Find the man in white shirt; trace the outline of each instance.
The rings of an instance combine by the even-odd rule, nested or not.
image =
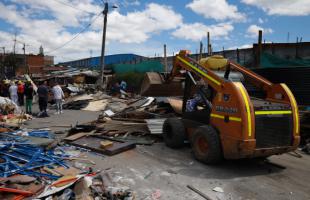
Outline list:
[[[10,99],[17,105],[18,103],[18,96],[17,91],[18,89],[15,83],[13,82],[12,82],[10,87],[9,88]]]
[[[64,96],[64,94],[62,88],[57,84],[59,83],[55,83],[55,85],[52,89],[53,94],[55,102],[56,102],[56,113],[54,114],[58,114],[63,113],[62,108],[62,103]]]

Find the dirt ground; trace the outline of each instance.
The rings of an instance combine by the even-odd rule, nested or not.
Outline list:
[[[299,158],[288,154],[277,156],[273,156],[269,158],[270,162],[283,166],[279,167],[274,165],[263,163],[257,160],[225,161],[219,165],[213,166],[204,165],[195,160],[192,155],[189,146],[179,150],[174,150],[166,147],[163,143],[158,143],[151,146],[138,146],[134,149],[114,156],[104,156],[92,153],[87,153],[88,158],[96,162],[95,169],[109,169],[113,175],[117,177],[119,183],[128,186],[134,190],[137,194],[136,199],[155,199],[151,196],[157,193],[158,199],[169,200],[185,200],[192,199],[199,200],[203,198],[186,187],[190,184],[214,200],[239,199],[237,200],[252,199],[306,200],[310,199],[310,156],[301,153],[303,157]],[[54,130],[61,131],[69,128],[65,126],[91,121],[97,118],[99,113],[93,112],[66,110],[64,114],[60,115],[52,115],[53,111],[50,110],[51,117],[47,118],[35,119],[27,123],[26,127],[33,128],[46,127],[60,125],[65,127],[50,127]],[[212,191],[214,187],[219,187],[223,189],[223,193]]]

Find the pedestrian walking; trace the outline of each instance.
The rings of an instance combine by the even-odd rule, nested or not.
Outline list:
[[[54,98],[56,105],[56,113],[54,114],[59,114],[63,113],[62,108],[62,103],[64,96],[63,90],[62,89],[57,82],[56,82],[52,90]]]
[[[18,89],[14,81],[13,82],[12,80],[11,85],[9,88],[10,99],[17,105],[18,105],[18,96],[17,91]]]
[[[18,101],[20,106],[23,106],[24,104],[24,85],[22,81],[19,81],[18,84],[18,91],[17,89],[18,97]]]
[[[32,109],[33,97],[35,93],[32,85],[30,81],[28,81],[27,83],[26,81],[25,87],[25,91],[24,91],[26,99],[26,113],[32,115]]]
[[[39,98],[39,106],[40,112],[38,116],[41,117],[48,117],[47,111],[48,95],[48,91],[47,82],[45,81],[43,82],[41,82],[40,86],[39,86],[37,91]]]

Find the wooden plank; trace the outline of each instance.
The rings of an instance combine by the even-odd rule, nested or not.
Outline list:
[[[64,140],[69,141],[73,141],[85,136],[87,136],[91,133],[87,132],[81,132],[76,134],[75,134],[68,137],[64,138]]]

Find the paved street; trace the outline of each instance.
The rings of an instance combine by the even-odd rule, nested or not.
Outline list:
[[[151,199],[150,195],[157,191],[162,195],[160,199],[179,200],[195,199],[199,200],[203,198],[191,191],[186,186],[191,185],[203,192],[213,199],[253,199],[304,200],[310,199],[310,187],[309,183],[310,165],[310,155],[303,155],[302,159],[287,154],[279,156],[271,156],[270,161],[285,167],[284,169],[268,164],[261,164],[260,162],[252,160],[232,161],[226,161],[219,165],[215,166],[208,166],[200,163],[193,159],[189,146],[180,150],[175,150],[168,148],[162,143],[158,143],[151,146],[137,146],[137,148],[114,156],[103,156],[92,153],[88,153],[88,158],[96,162],[95,168],[100,169],[108,169],[116,175],[121,183],[128,186],[137,192],[138,199]],[[50,110],[51,117],[47,118],[37,118],[27,123],[26,127],[47,127],[56,125],[63,126],[95,120],[99,113],[82,111],[67,110],[61,115],[52,115],[53,110]],[[225,193],[211,191],[215,187],[221,187]],[[50,127],[54,130],[63,130],[68,129],[65,127]]]

